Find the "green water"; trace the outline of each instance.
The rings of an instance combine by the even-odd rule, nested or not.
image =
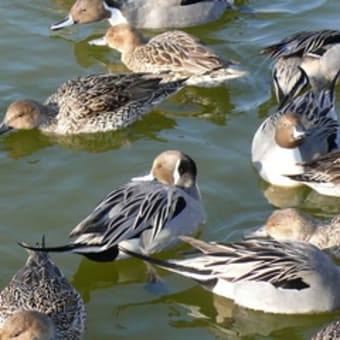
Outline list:
[[[224,241],[239,239],[243,230],[261,224],[275,206],[298,206],[317,217],[328,217],[340,212],[340,200],[322,197],[307,189],[278,192],[260,182],[250,163],[250,143],[256,129],[266,115],[275,111],[276,103],[271,91],[270,63],[257,53],[263,47],[297,31],[327,28],[338,29],[340,2],[336,0],[282,1],[250,0],[241,2],[256,10],[256,15],[228,11],[219,22],[186,30],[196,35],[226,58],[238,60],[250,73],[248,77],[230,82],[226,85],[213,89],[188,88],[166,102],[132,127],[115,133],[101,134],[88,138],[69,138],[51,139],[35,131],[14,133],[0,137],[0,233],[1,269],[0,287],[5,286],[12,276],[23,264],[26,258],[25,251],[15,246],[18,241],[37,242],[44,233],[49,244],[62,244],[66,242],[68,233],[95,205],[109,191],[134,176],[148,172],[153,156],[166,149],[182,149],[196,160],[199,171],[199,182],[207,214],[207,222],[201,234],[202,239]],[[103,264],[94,263],[76,255],[53,255],[55,261],[86,300],[87,316],[85,339],[147,339],[153,338],[208,339],[218,338],[273,339],[306,339],[325,323],[338,318],[339,313],[310,316],[275,316],[253,312],[237,307],[227,300],[214,296],[189,280],[161,271],[169,292],[157,295],[145,289],[145,270],[144,265],[134,260]],[[64,17],[73,1],[53,0],[20,1],[16,0],[1,0],[0,109],[3,114],[12,100],[29,97],[42,101],[64,81],[75,76],[110,70],[124,72],[117,53],[104,48],[92,48],[86,42],[103,34],[108,26],[106,22],[74,27],[55,33],[49,31],[49,25]]]

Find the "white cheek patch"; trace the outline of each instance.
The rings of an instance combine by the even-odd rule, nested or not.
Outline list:
[[[124,24],[128,23],[127,19],[124,16],[120,10],[116,8],[113,8],[109,7],[103,0],[103,5],[105,9],[111,13],[109,20],[110,25],[113,26],[120,24]]]
[[[179,168],[181,161],[181,159],[179,159],[176,163],[173,174],[173,180],[175,185],[178,184],[179,180],[180,180],[181,176],[179,172]]]

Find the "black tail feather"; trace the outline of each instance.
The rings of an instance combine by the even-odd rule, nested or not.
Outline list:
[[[183,276],[191,276],[189,275],[185,275],[185,273],[191,273],[200,275],[204,274],[204,271],[197,269],[193,267],[189,267],[181,264],[166,260],[163,260],[155,258],[129,250],[120,246],[119,245],[119,250],[132,257],[134,257],[142,260],[148,263],[159,266],[160,267],[167,270],[178,273],[182,273]],[[207,269],[209,270],[206,270],[206,274],[211,273],[211,269]]]
[[[38,246],[32,246],[22,242],[17,244],[23,248],[36,251],[49,252],[73,253],[84,256],[93,261],[100,262],[110,262],[116,259],[119,253],[118,245],[113,246],[107,249],[101,250],[94,249],[93,251],[90,250],[90,246],[87,244],[79,244],[81,243],[73,244],[69,244],[61,246],[50,247],[42,246],[44,247]],[[93,247],[95,248],[95,244]]]
[[[33,246],[23,242],[18,242],[18,245],[26,249],[35,250],[33,251],[53,252],[76,252],[73,250],[81,249],[82,244],[68,244],[63,246],[47,247],[45,246],[44,241],[43,241],[42,245]]]

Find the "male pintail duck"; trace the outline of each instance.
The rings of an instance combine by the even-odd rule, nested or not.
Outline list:
[[[294,34],[287,37],[278,43],[265,48],[262,53],[267,55],[277,60],[273,70],[273,78],[276,95],[280,104],[288,94],[292,97],[300,92],[305,85],[310,82],[314,90],[319,91],[332,82],[336,74],[340,69],[340,31],[334,30],[317,30],[313,31],[305,31]]]
[[[57,340],[57,336],[53,322],[46,314],[34,311],[18,311],[14,313],[14,314],[7,318],[0,333],[0,340],[11,340],[15,339],[20,340]]]
[[[169,80],[176,80],[185,78],[189,78],[186,82],[187,85],[207,86],[215,86],[229,79],[241,77],[247,73],[235,66],[233,62],[222,59],[213,51],[201,43],[198,38],[182,31],[171,31],[160,34],[148,40],[141,35],[135,28],[128,24],[124,23],[111,27],[103,38],[96,39],[89,42],[92,45],[106,45],[121,52],[121,57],[122,61],[128,68],[134,72],[148,72],[157,74],[164,72],[169,72]]]
[[[108,19],[111,25],[115,25],[120,23],[124,20],[139,28],[145,28],[154,29],[176,27],[187,27],[201,25],[216,20],[223,15],[224,11],[229,8],[238,9],[234,5],[232,0],[130,0],[126,1],[104,0],[77,0],[72,7],[67,17],[59,22],[50,26],[51,30],[57,30],[75,24],[89,23],[105,19]]]
[[[38,251],[42,248],[37,247],[37,251],[27,250],[29,255],[25,266],[18,271],[14,276],[7,287],[2,290],[0,294],[0,329],[5,321],[15,313],[22,310],[30,311],[35,311],[47,314],[51,319],[55,326],[57,335],[57,339],[80,339],[84,329],[85,317],[85,309],[83,301],[79,294],[69,283],[64,275],[49,257],[47,252]]]
[[[308,162],[304,162],[299,164],[303,169],[301,173],[288,175],[289,178],[306,185],[310,187],[314,190],[323,195],[340,197],[340,152],[336,151],[318,157]]]
[[[126,184],[108,194],[85,219],[80,222],[70,233],[70,237],[77,237],[74,242],[64,246],[56,247],[49,247],[42,249],[47,251],[66,252],[81,254],[95,261],[110,261],[127,257],[125,253],[121,253],[118,246],[122,245],[134,251],[150,254],[162,251],[179,243],[178,236],[191,234],[197,231],[205,216],[198,187],[196,183],[197,169],[194,161],[188,156],[179,151],[170,150],[161,153],[155,158],[149,175],[142,177],[136,177]]]
[[[340,321],[335,321],[322,328],[319,332],[312,337],[311,340],[333,340],[340,339]]]
[[[206,288],[216,294],[234,300],[236,304],[244,307],[269,313],[292,314],[302,314],[332,311],[340,308],[340,270],[329,256],[313,245],[303,242],[283,242],[260,240],[254,240],[227,244],[214,242],[206,242],[187,236],[180,238],[194,247],[201,253],[196,256],[187,259],[169,260],[161,260],[153,258],[124,249],[129,255],[137,257],[143,260],[197,281]]]
[[[287,208],[274,211],[269,217],[264,225],[253,231],[249,231],[244,234],[246,238],[270,237],[279,241],[301,241],[308,242],[340,259],[340,215],[327,220],[322,221],[314,218],[299,210],[294,208]]]
[[[291,187],[302,185],[298,181],[292,180],[286,176],[301,173],[303,169],[299,163],[311,160],[319,155],[322,155],[334,150],[339,149],[340,144],[339,135],[339,126],[334,107],[334,88],[322,90],[318,94],[311,90],[296,98],[282,109],[265,119],[255,133],[252,143],[252,161],[260,176],[266,181],[274,185],[279,186]]]
[[[17,100],[10,105],[0,126],[0,134],[13,129],[30,129],[37,128],[45,133],[56,134],[71,134],[103,132],[127,127],[147,113],[157,104],[177,91],[181,86],[181,81],[168,83],[160,83],[163,79],[161,75],[157,76],[146,74],[95,74],[70,80],[66,82],[52,95],[46,101],[43,105],[34,100],[29,99]]]

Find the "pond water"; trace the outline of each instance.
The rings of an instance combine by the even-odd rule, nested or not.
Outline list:
[[[275,207],[296,206],[317,217],[324,218],[340,213],[340,200],[323,197],[307,189],[277,191],[260,181],[250,163],[250,147],[252,136],[264,117],[276,110],[276,102],[272,92],[270,61],[257,53],[260,49],[294,32],[326,28],[338,29],[340,5],[338,0],[281,1],[249,0],[240,3],[254,9],[254,14],[229,11],[218,21],[185,31],[196,35],[225,58],[238,60],[250,75],[213,89],[187,88],[165,102],[131,127],[114,133],[100,134],[87,138],[50,138],[36,131],[17,132],[0,137],[0,194],[1,269],[0,287],[5,286],[12,276],[23,264],[26,258],[25,251],[16,245],[17,241],[36,242],[45,234],[49,245],[66,243],[68,233],[95,205],[109,191],[133,177],[148,171],[152,160],[157,153],[167,149],[181,149],[196,160],[199,171],[199,182],[207,215],[200,237],[206,240],[226,241],[239,239],[244,230],[261,224]],[[241,309],[225,299],[214,296],[190,280],[161,271],[168,290],[158,295],[145,288],[145,266],[134,259],[113,263],[98,264],[76,255],[59,254],[52,257],[85,299],[87,311],[87,321],[84,339],[147,339],[153,338],[208,339],[218,338],[239,339],[307,339],[323,324],[339,318],[339,313],[308,316],[277,316]],[[109,25],[105,22],[73,27],[57,32],[49,32],[49,25],[64,17],[73,1],[67,0],[38,0],[32,1],[0,0],[1,21],[0,88],[2,114],[13,100],[29,96],[42,101],[68,78],[98,72],[127,72],[119,60],[119,54],[106,48],[89,47],[87,41],[103,34]],[[170,251],[166,256],[174,256],[176,251]]]

